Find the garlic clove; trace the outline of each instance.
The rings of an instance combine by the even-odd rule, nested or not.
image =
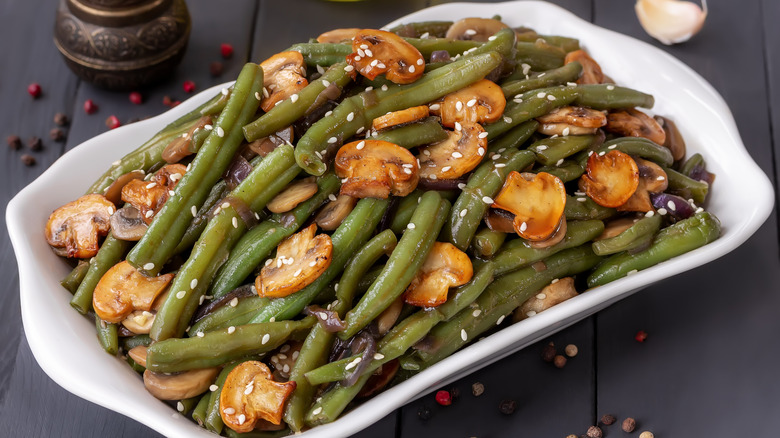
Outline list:
[[[641,25],[648,34],[664,44],[669,45],[683,42],[688,40],[700,30],[707,16],[707,7],[706,0],[702,0],[703,8],[692,2],[677,0],[636,0],[635,10]]]

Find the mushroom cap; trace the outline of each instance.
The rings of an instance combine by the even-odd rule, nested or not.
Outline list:
[[[541,124],[556,124],[560,123],[569,125],[574,127],[589,128],[599,128],[607,124],[607,117],[603,112],[589,108],[576,106],[565,106],[553,110],[547,114],[535,119]]]
[[[656,115],[654,118],[662,127],[666,135],[666,141],[662,144],[672,152],[673,158],[675,161],[679,161],[686,157],[686,144],[682,135],[675,124],[671,119],[661,116]]]
[[[556,230],[551,236],[546,239],[538,241],[529,241],[528,243],[531,248],[537,249],[541,249],[548,248],[561,242],[565,238],[567,231],[567,221],[565,215],[561,217],[560,222]]]
[[[256,278],[255,285],[259,296],[274,298],[285,297],[302,289],[312,283],[327,269],[331,262],[333,246],[330,237],[326,234],[315,235],[318,226],[313,224],[283,241],[277,247],[276,257],[262,268],[260,275]]]
[[[628,155],[617,150],[612,150],[607,153],[593,153],[587,161],[586,172],[579,180],[579,188],[598,204],[605,207],[614,208],[624,204],[636,192],[639,182],[639,170],[635,161]]]
[[[571,62],[579,62],[582,67],[582,73],[580,77],[576,82],[578,84],[599,84],[604,83],[605,77],[599,64],[584,50],[581,49],[567,53],[564,59],[564,64],[567,64]]]
[[[641,137],[646,138],[662,146],[666,141],[666,133],[656,120],[643,112],[635,109],[625,109],[623,110],[611,111],[607,116],[606,130],[625,136]]]
[[[119,323],[135,310],[150,310],[157,297],[164,292],[173,278],[173,273],[152,277],[148,277],[142,274],[126,261],[122,261],[109,269],[101,278],[95,288],[93,296],[93,307],[98,317],[109,323]]]
[[[573,277],[565,277],[546,286],[536,295],[528,300],[516,310],[513,318],[515,322],[519,321],[548,309],[553,306],[578,295],[574,285],[574,281]]]
[[[450,287],[460,286],[468,282],[473,277],[473,268],[470,258],[462,251],[450,243],[435,242],[425,261],[415,275],[404,294],[404,301],[408,304],[424,307],[436,307],[446,302],[448,292]]]
[[[110,216],[115,212],[115,205],[101,194],[89,194],[58,208],[50,215],[45,228],[45,234],[48,244],[60,254],[68,257],[81,258],[88,258],[96,255],[99,248],[99,237],[108,233],[110,226]]]
[[[447,131],[448,139],[419,149],[420,177],[427,179],[456,179],[477,167],[482,160],[487,150],[487,137],[481,134],[485,132],[484,128],[478,123],[464,123],[459,130]]]
[[[122,200],[130,204],[136,208],[141,212],[144,222],[148,224],[152,222],[154,216],[159,211],[170,196],[171,192],[187,170],[183,164],[170,164],[164,166],[155,173],[149,181],[139,180],[133,180],[127,183],[122,189]]]
[[[267,59],[260,64],[264,74],[264,97],[261,101],[260,105],[263,111],[267,112],[274,107],[276,103],[284,100],[295,94],[308,85],[308,82],[305,76],[306,68],[302,53],[295,51],[285,51],[276,54]]]
[[[268,210],[274,213],[283,213],[291,210],[301,203],[307,200],[316,194],[318,190],[318,186],[315,177],[306,177],[291,184],[281,192],[274,197],[267,205]]]
[[[282,383],[273,381],[271,370],[264,363],[257,361],[247,361],[238,365],[228,374],[221,391],[219,401],[219,411],[224,424],[236,432],[243,433],[252,431],[259,420],[265,420],[277,425],[281,423],[285,403],[296,387],[295,381],[291,381]]]
[[[130,205],[119,209],[112,215],[110,220],[112,235],[118,239],[128,241],[136,241],[140,240],[148,228],[143,216],[138,209]]]
[[[498,120],[502,115],[506,106],[506,99],[500,86],[489,80],[483,79],[445,96],[440,106],[440,112],[443,126],[454,128],[456,122],[465,123],[492,123]]]
[[[391,194],[395,196],[406,196],[415,189],[419,180],[419,168],[417,160],[408,150],[390,142],[379,140],[362,140],[349,143],[341,147],[335,157],[335,166],[336,174],[343,180],[339,194],[347,195],[357,198],[387,198]]]
[[[143,179],[146,175],[143,170],[137,169],[139,170],[134,170],[117,177],[105,191],[104,196],[113,203],[118,206],[122,203],[121,196],[121,190],[130,181],[138,179]]]
[[[146,370],[143,374],[143,378],[145,387],[152,395],[161,400],[181,400],[201,394],[207,391],[221,370],[217,367],[212,368],[196,369],[174,374],[159,373]]]
[[[566,192],[562,180],[546,172],[532,173],[521,173],[514,171],[508,175],[500,192],[494,199],[492,207],[507,210],[515,214],[513,223],[515,231],[522,238],[534,241],[541,241],[549,238],[559,229],[566,202]]]
[[[494,19],[472,17],[459,20],[453,23],[448,30],[445,38],[459,40],[469,40],[483,42],[488,41],[489,37],[501,30],[508,27],[504,22]]]
[[[212,124],[212,118],[209,114],[200,118],[192,128],[186,133],[173,139],[165,148],[162,153],[162,159],[168,163],[177,163],[185,157],[195,153],[192,143],[193,143],[193,136],[196,131],[204,129],[206,125]]]
[[[323,33],[319,35],[315,40],[319,43],[338,43],[347,41],[351,41],[358,33],[362,29],[358,28],[338,28]]]
[[[394,126],[409,123],[429,117],[429,109],[427,105],[422,105],[420,106],[412,107],[397,111],[391,112],[376,118],[373,120],[372,125],[373,129],[380,130]]]
[[[384,74],[387,79],[397,84],[406,84],[414,82],[424,73],[425,61],[421,53],[412,45],[397,35],[386,31],[371,29],[362,29],[354,37],[352,41],[352,53],[346,57],[348,63],[354,67],[360,74],[371,80],[375,79],[379,74]]]
[[[637,188],[630,198],[623,204],[617,207],[618,211],[627,211],[648,212],[654,210],[650,197],[650,193],[659,193],[666,190],[668,186],[668,178],[666,172],[657,164],[651,161],[645,160],[638,157],[634,159],[639,171],[639,178]]]
[[[336,199],[328,202],[317,214],[314,219],[315,223],[322,229],[328,231],[332,231],[336,229],[354,208],[357,202],[357,198],[345,195],[339,195]]]

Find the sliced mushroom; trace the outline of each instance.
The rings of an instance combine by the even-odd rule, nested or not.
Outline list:
[[[148,227],[143,217],[138,209],[130,205],[118,209],[111,217],[110,222],[112,235],[118,239],[128,241],[137,241],[141,239],[145,233]]]
[[[229,373],[221,390],[219,401],[219,410],[224,424],[236,432],[243,433],[252,431],[259,420],[265,420],[276,425],[280,424],[286,401],[296,387],[295,381],[281,383],[273,381],[271,371],[264,363],[257,361],[247,361],[240,364]]]
[[[565,237],[567,230],[567,222],[564,214],[561,218],[560,223],[555,232],[551,236],[546,239],[539,241],[529,241],[529,247],[536,249],[543,249],[548,248],[561,242]]]
[[[358,33],[362,29],[356,28],[341,28],[335,29],[322,33],[315,39],[319,43],[338,43],[342,42],[351,41]]]
[[[289,98],[308,85],[308,82],[305,76],[306,69],[303,57],[301,53],[296,51],[285,51],[272,56],[261,63],[264,75],[264,97],[261,101],[261,107],[263,111],[267,112],[279,102]]]
[[[197,151],[193,148],[193,139],[195,132],[204,129],[208,125],[212,125],[212,117],[208,115],[200,118],[192,128],[186,133],[181,136],[174,138],[165,148],[162,153],[162,159],[168,163],[178,163],[183,158],[193,154]]]
[[[274,380],[281,381],[285,381],[289,379],[290,373],[296,362],[300,352],[303,343],[299,341],[290,341],[279,348],[277,352],[270,357],[270,365],[274,370],[273,374]]]
[[[110,201],[118,206],[122,203],[121,196],[121,190],[127,183],[133,180],[142,179],[146,176],[145,172],[142,170],[134,170],[120,176],[108,187],[104,193],[104,196]]]
[[[515,233],[514,226],[514,214],[506,210],[490,208],[485,218],[485,222],[489,229],[493,231],[507,233]]]
[[[582,73],[580,77],[576,82],[579,84],[597,84],[604,83],[605,77],[598,63],[583,50],[578,50],[567,53],[564,60],[564,65],[575,61],[580,63],[582,67]]]
[[[570,128],[566,135],[573,135],[590,134],[595,133],[595,130],[607,124],[607,117],[603,112],[589,108],[572,106],[566,106],[554,110],[547,114],[535,119],[540,123],[539,131],[548,135],[546,131],[550,128],[543,128],[548,125],[564,125]]]
[[[146,368],[147,356],[147,346],[143,345],[137,345],[128,351],[127,354],[134,362],[143,367]]]
[[[134,334],[148,334],[150,331],[157,313],[167,297],[171,290],[168,288],[156,298],[151,310],[136,310],[132,312],[121,322],[122,326]]]
[[[274,213],[283,213],[291,210],[301,203],[307,200],[317,193],[318,187],[315,177],[307,177],[291,184],[285,189],[277,195],[267,204],[267,208]]]
[[[369,378],[366,383],[361,389],[357,396],[359,398],[365,398],[374,395],[385,387],[392,381],[400,367],[400,362],[397,358],[381,365]]]
[[[276,257],[262,268],[260,275],[256,279],[255,285],[259,296],[273,298],[285,297],[302,289],[316,280],[330,265],[332,257],[332,243],[330,237],[326,234],[315,235],[317,226],[313,224],[303,230],[289,237],[279,244],[277,248]]]
[[[686,145],[683,137],[673,121],[663,116],[655,116],[655,119],[665,132],[665,141],[662,145],[668,148],[672,153],[674,161],[681,161],[686,155]]]
[[[357,202],[357,198],[345,195],[339,195],[336,199],[329,202],[318,212],[313,221],[322,229],[328,231],[333,231],[338,227],[354,208]]]
[[[476,123],[469,123],[461,126],[461,130],[447,131],[448,139],[419,149],[420,177],[426,179],[456,179],[476,168],[481,161],[487,149],[487,140],[482,126]]]
[[[632,196],[623,204],[616,208],[620,211],[625,211],[648,212],[654,210],[650,196],[651,193],[662,193],[668,186],[668,180],[666,172],[660,166],[653,162],[639,158],[634,159],[638,168],[639,174],[638,186]]]
[[[407,195],[415,189],[419,180],[419,170],[417,160],[408,150],[392,143],[379,140],[361,140],[346,144],[339,149],[335,159],[335,166],[336,174],[343,180],[339,194],[360,198],[372,197],[384,199],[391,195],[402,197]]]
[[[422,105],[388,113],[373,120],[372,125],[373,129],[378,131],[384,129],[394,126],[409,123],[429,117],[429,109],[427,105]]]
[[[494,200],[492,207],[507,210],[515,214],[513,223],[515,232],[522,238],[533,241],[542,241],[548,239],[559,229],[566,202],[566,192],[562,180],[546,172],[532,173],[521,173],[514,171],[508,175],[501,190]]]
[[[579,180],[579,188],[598,204],[605,207],[615,208],[625,203],[636,192],[639,182],[639,171],[636,163],[631,157],[624,153],[616,150],[612,150],[607,153],[593,153],[587,161],[586,172]]]
[[[403,308],[404,302],[403,297],[399,297],[376,318],[377,330],[380,335],[386,334],[395,324]]]
[[[146,370],[143,374],[144,386],[153,396],[161,400],[181,400],[201,394],[207,391],[221,370],[217,367],[212,368],[196,369],[174,374],[159,373]]]
[[[283,144],[291,144],[294,139],[294,130],[292,126],[289,126],[267,137],[262,138],[249,143],[247,147],[256,154],[264,157],[267,155],[279,146]]]
[[[666,135],[664,130],[655,119],[640,111],[635,109],[626,109],[610,112],[607,116],[607,121],[606,130],[612,132],[625,136],[641,137],[646,138],[660,145],[664,144],[666,140]]]
[[[96,314],[103,320],[110,323],[119,323],[134,311],[139,310],[149,311],[156,299],[167,287],[174,276],[173,273],[152,277],[148,277],[142,274],[126,261],[122,261],[108,270],[99,281],[95,288],[93,296],[93,306]]]
[[[442,124],[451,128],[456,127],[456,123],[492,123],[498,120],[502,115],[506,105],[506,101],[501,87],[489,80],[482,79],[466,87],[445,96],[441,104],[440,109]]]
[[[640,218],[632,218],[623,217],[615,219],[609,221],[605,224],[605,228],[603,232],[592,240],[597,241],[602,240],[614,237],[622,233],[627,230],[635,224]]]
[[[451,25],[446,34],[446,38],[458,40],[469,40],[483,42],[488,41],[489,38],[499,31],[509,26],[498,20],[472,17],[473,18],[467,18],[457,21]]]
[[[515,311],[513,321],[517,322],[537,314],[573,297],[578,295],[574,285],[574,280],[571,276],[555,281],[541,290],[537,295],[529,299]]]
[[[168,164],[157,171],[149,181],[139,180],[135,180],[131,181],[122,188],[122,200],[130,204],[139,210],[143,217],[144,222],[148,224],[152,222],[154,215],[159,211],[170,196],[174,188],[183,175],[186,171],[186,167],[180,164]]]
[[[420,52],[413,46],[397,35],[386,31],[370,29],[363,29],[356,34],[352,42],[352,53],[346,57],[348,63],[352,66],[362,75],[371,80],[375,79],[379,74],[384,74],[387,79],[398,84],[406,84],[414,82],[424,73],[425,61]]]
[[[110,226],[110,216],[115,212],[115,205],[101,194],[89,194],[58,208],[50,215],[45,228],[45,233],[48,244],[60,255],[75,258],[87,258],[95,256],[99,248],[99,238],[107,234]]]
[[[415,275],[404,294],[404,301],[408,304],[423,307],[436,307],[446,302],[449,288],[463,285],[473,277],[473,268],[470,258],[451,243],[435,242],[425,261]]]

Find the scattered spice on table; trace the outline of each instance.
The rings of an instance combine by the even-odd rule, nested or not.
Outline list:
[[[28,154],[23,154],[20,158],[23,163],[27,166],[32,166],[36,164],[36,159],[32,156]]]
[[[576,345],[572,344],[568,344],[565,348],[565,354],[569,357],[573,358],[574,357],[578,354],[578,348]]]
[[[86,114],[93,114],[97,112],[98,110],[98,106],[92,99],[88,99],[84,102],[83,107]]]
[[[223,43],[220,45],[220,49],[221,55],[224,59],[228,59],[232,57],[234,50],[232,45],[227,43]]]
[[[636,427],[636,422],[634,418],[628,417],[622,423],[622,430],[625,432],[630,433],[634,431]]]
[[[541,356],[543,361],[548,362],[552,362],[554,359],[556,355],[556,350],[553,342],[549,342],[545,347],[543,347]]]
[[[447,406],[451,405],[452,401],[452,397],[448,390],[440,390],[435,394],[435,399],[437,403],[443,406]]]
[[[430,408],[424,405],[418,411],[418,417],[422,420],[426,420],[430,419],[433,415],[433,413]]]
[[[135,91],[130,93],[129,94],[129,98],[130,102],[136,105],[139,105],[143,103],[143,95],[139,92]]]
[[[106,126],[110,129],[114,129],[117,128],[122,125],[121,124],[120,120],[114,115],[110,115],[105,121]]]
[[[635,339],[636,341],[641,343],[645,341],[647,338],[648,334],[643,330],[639,330],[635,335]]]
[[[570,434],[565,437],[567,438],[580,438],[576,435],[574,434]]]
[[[590,426],[587,431],[587,437],[592,438],[601,438],[603,437],[603,433],[601,429],[597,426]]]
[[[35,99],[39,98],[42,94],[42,90],[41,86],[37,83],[30,83],[27,88],[27,92]]]
[[[475,382],[477,383],[472,384],[472,394],[476,397],[478,397],[483,394],[485,389],[483,384],[479,382]]]
[[[452,401],[456,401],[460,396],[460,390],[456,387],[452,387],[449,391]]]
[[[507,399],[501,401],[499,405],[499,410],[502,414],[509,415],[513,414],[517,407],[517,403],[515,400]]]
[[[562,355],[556,355],[553,360],[553,364],[558,368],[562,368],[566,365],[567,361],[566,357]]]
[[[56,113],[53,120],[56,125],[61,126],[67,126],[69,123],[69,119],[67,115],[63,113],[59,112],[57,113]]]
[[[601,417],[601,423],[608,426],[614,424],[616,421],[616,417],[610,414],[606,414]]]
[[[27,144],[28,148],[34,151],[39,151],[43,149],[43,145],[42,141],[39,137],[35,136],[31,136],[27,141]]]
[[[224,66],[222,62],[218,61],[215,61],[210,63],[209,68],[210,73],[212,77],[218,77],[222,75],[224,70]]]
[[[167,95],[163,97],[163,104],[168,107],[172,108],[181,103],[177,100],[173,100],[170,96]]]
[[[22,147],[22,143],[20,137],[16,135],[10,135],[6,138],[6,142],[9,147],[14,150],[18,150]]]
[[[58,142],[64,141],[66,138],[65,134],[63,130],[59,128],[54,128],[49,131],[49,136],[53,141]]]
[[[183,83],[183,90],[187,93],[191,93],[195,91],[196,87],[196,85],[194,81],[189,80],[185,80]]]
[[[654,434],[652,432],[648,431],[643,431],[639,436],[639,438],[654,438]]]

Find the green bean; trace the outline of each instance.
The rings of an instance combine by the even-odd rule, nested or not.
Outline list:
[[[205,424],[206,412],[208,408],[208,404],[210,396],[210,393],[205,393],[207,394],[202,395],[194,409],[191,416],[202,428]]]
[[[716,217],[708,212],[701,212],[661,230],[655,237],[650,247],[638,253],[630,254],[626,252],[614,255],[608,258],[591,273],[587,280],[589,288],[602,285],[665,261],[700,247],[717,239],[720,235],[720,223]]]
[[[239,362],[234,362],[227,365],[222,369],[213,385],[215,385],[217,389],[211,389],[209,395],[209,399],[204,420],[204,424],[207,429],[219,435],[222,431],[224,427],[220,412],[220,399],[221,391],[228,376],[231,371],[241,363]]]
[[[536,131],[539,125],[539,123],[535,120],[531,119],[516,126],[511,129],[491,142],[488,147],[488,156],[489,156],[495,153],[501,153],[509,149],[519,149]]]
[[[518,41],[527,42],[534,42],[540,39],[549,44],[560,48],[567,53],[573,51],[579,50],[580,48],[579,40],[574,38],[554,35],[540,35],[535,32],[524,32],[516,34]]]
[[[595,135],[568,135],[560,137],[547,137],[533,143],[533,144],[527,148],[536,154],[536,160],[542,164],[548,166],[554,166],[562,163],[564,159],[590,146],[596,137]]]
[[[532,119],[546,114],[556,108],[570,104],[578,95],[577,87],[565,86],[567,87],[552,87],[534,90],[521,94],[518,99],[507,103],[502,119],[494,123],[485,126],[485,129],[488,133],[488,139],[491,140],[506,132],[515,126]]]
[[[117,355],[119,347],[118,334],[118,325],[105,322],[97,316],[95,316],[95,321],[98,339],[101,346],[109,355]]]
[[[577,85],[578,96],[574,102],[575,105],[589,107],[600,110],[618,109],[639,107],[650,108],[654,107],[654,99],[652,95],[646,94],[629,88],[608,84],[594,84],[590,85]]]
[[[584,196],[568,196],[564,210],[564,214],[569,221],[581,221],[598,219],[603,220],[613,216],[618,212],[615,209],[601,206],[593,201],[590,197]]]
[[[203,204],[211,190],[230,164],[243,139],[242,126],[253,116],[259,105],[254,93],[262,91],[263,81],[262,68],[254,64],[247,64],[242,70],[227,104],[214,125],[211,134],[192,161],[190,170],[185,173],[174,189],[175,194],[168,200],[157,214],[142,238],[128,255],[126,260],[147,275],[157,275],[171,256],[190,223],[191,209],[197,210]]]
[[[708,194],[709,184],[704,181],[698,181],[672,169],[664,167],[668,180],[668,191],[686,199],[693,199],[698,206],[705,203]]]
[[[669,149],[659,145],[648,139],[640,137],[621,137],[606,142],[599,148],[599,152],[607,152],[616,149],[629,155],[636,156],[650,160],[662,166],[668,167],[672,165],[674,161],[671,153]],[[586,156],[583,162],[581,157],[581,165],[588,161]]]
[[[576,81],[582,72],[582,67],[580,63],[575,61],[554,69],[551,69],[541,73],[531,75],[524,78],[503,83],[502,87],[505,97],[511,98],[519,94],[538,89],[543,88],[561,85]]]
[[[84,278],[70,301],[70,305],[80,313],[85,314],[92,309],[93,294],[95,288],[102,277],[109,269],[121,261],[131,244],[130,242],[125,241],[114,238],[110,232],[100,248],[97,254],[89,264],[89,268]]]
[[[244,235],[231,251],[228,259],[219,270],[212,286],[211,293],[213,297],[221,297],[237,287],[248,277],[259,264],[266,257],[274,250],[280,242],[297,231],[310,216],[327,200],[329,196],[337,192],[340,183],[338,177],[331,173],[317,179],[318,192],[291,211],[283,214],[277,214],[255,227]]]
[[[122,351],[127,352],[137,346],[149,346],[152,341],[148,335],[144,334],[139,334],[141,335],[136,335],[122,338],[121,343]]]
[[[592,246],[595,254],[602,256],[609,255],[624,251],[633,249],[648,239],[653,237],[660,228],[662,224],[662,218],[660,214],[654,214],[653,216],[641,218],[629,228],[615,236],[593,242]]]
[[[352,52],[351,44],[343,43],[298,43],[290,47],[287,51],[295,51],[300,52],[303,56],[305,63],[310,66],[331,66],[345,61],[345,57]]]
[[[199,401],[202,396],[195,396],[190,398],[179,400],[177,403],[177,410],[181,415],[186,415],[193,411]]]
[[[343,100],[333,111],[330,116],[324,117],[314,124],[299,141],[295,149],[296,161],[306,172],[319,176],[326,171],[326,165],[315,153],[332,138],[345,139],[368,127],[373,119],[388,112],[419,105],[432,101],[472,83],[480,79],[499,65],[503,58],[497,53],[492,53],[460,59],[445,67],[425,75],[414,83],[392,88],[367,91]],[[374,104],[368,106],[369,101]]]
[[[257,355],[269,352],[280,346],[296,333],[309,330],[316,321],[312,316],[299,321],[288,321],[248,324],[235,327],[234,330],[222,329],[209,332],[203,335],[189,338],[173,338],[153,343],[147,348],[147,370],[170,373],[217,366],[252,355]]]
[[[512,171],[520,171],[534,162],[533,152],[510,149],[500,154],[497,160],[487,160],[481,164],[471,176],[466,186],[455,203],[445,229],[444,234],[448,240],[460,249],[466,251],[485,214],[492,203],[492,198],[498,194],[508,174]]]
[[[425,21],[423,22],[418,22],[402,24],[389,29],[389,31],[403,37],[411,37],[418,38],[427,33],[430,37],[441,38],[445,37],[447,31],[453,23],[452,21]]]
[[[200,303],[201,297],[208,289],[222,263],[227,259],[231,249],[246,230],[248,226],[239,215],[234,204],[228,202],[220,206],[220,212],[210,220],[187,260],[174,278],[170,286],[171,292],[163,303],[156,316],[150,332],[151,337],[158,341],[183,335],[188,324]],[[299,169],[295,166],[291,145],[282,145],[266,156],[228,196],[233,202],[240,203],[252,211],[259,211],[299,173]]]
[[[228,191],[226,182],[223,180],[217,183],[211,190],[206,200],[192,220],[181,240],[174,250],[174,254],[180,254],[192,248],[199,238],[206,226],[214,208],[218,202],[222,200]]]
[[[554,175],[559,178],[564,183],[575,180],[581,177],[585,170],[577,161],[569,160],[565,160],[559,164],[561,165],[543,166],[533,171],[537,173],[544,172]]]
[[[383,199],[364,198],[360,200],[352,211],[331,236],[333,248],[331,262],[327,270],[308,286],[300,291],[283,298],[273,299],[253,318],[252,322],[264,322],[272,319],[279,320],[291,318],[297,315],[332,281],[341,273],[350,257],[369,239],[385,212],[389,204],[389,200]]]
[[[387,141],[406,148],[411,148],[423,145],[445,141],[448,137],[447,131],[444,130],[436,117],[430,117],[421,121],[382,131],[373,139]]]
[[[217,309],[193,323],[189,331],[190,333],[206,332],[218,329],[247,324],[261,308],[268,304],[269,299],[257,296],[252,296],[237,299],[236,305],[228,304]]]
[[[584,244],[599,236],[604,230],[604,224],[599,220],[590,220],[586,221],[574,221],[567,223],[567,229],[565,237],[561,242],[546,248],[532,248],[526,240],[516,239],[506,243],[493,259],[496,275],[502,275],[515,270],[529,266],[535,262],[567,249],[576,247]]]
[[[291,435],[290,430],[285,428],[285,429],[274,431],[268,431],[254,430],[250,432],[244,433],[239,433],[229,428],[225,430],[227,438],[279,438],[286,437]]]
[[[298,97],[296,101],[286,99],[250,123],[243,127],[244,137],[250,142],[270,135],[288,126],[308,113],[316,103],[322,104],[326,102],[318,102],[319,97],[325,89],[334,83],[341,91],[351,80],[351,76],[344,69],[346,62],[341,62],[332,66],[319,78],[313,81],[297,93]]]
[[[698,166],[706,168],[706,164],[701,154],[697,153],[687,159],[682,165],[679,170],[680,173],[689,177],[690,177],[693,170]]]
[[[397,199],[397,204],[389,227],[395,234],[401,234],[405,229],[418,205],[420,198],[424,192],[420,189],[417,189],[405,197]]]
[[[61,280],[60,284],[66,289],[72,293],[70,294],[75,294],[78,288],[78,287],[85,277],[90,266],[88,262],[84,260],[79,260],[78,264],[74,267],[68,275]]]
[[[517,42],[515,46],[516,50],[515,60],[518,65],[527,64],[532,70],[539,71],[545,71],[562,67],[564,64],[565,52],[560,48],[539,40],[532,42]]]
[[[474,252],[477,256],[485,258],[492,258],[497,253],[507,236],[506,233],[491,230],[488,228],[481,228],[475,235],[471,245]]]

